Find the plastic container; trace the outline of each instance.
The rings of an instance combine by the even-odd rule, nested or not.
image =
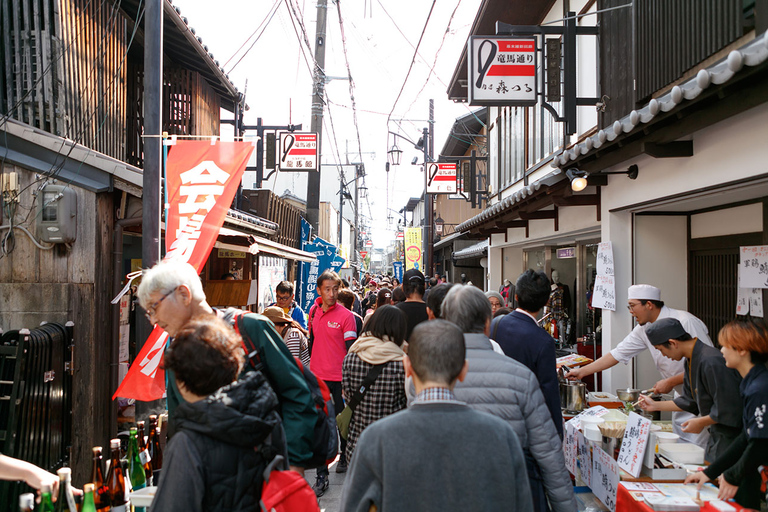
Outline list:
[[[137,491],[130,492],[129,495],[130,503],[135,507],[150,507],[154,499],[157,488],[155,485],[150,487],[146,487]]]
[[[705,450],[697,445],[690,443],[677,443],[675,444],[660,444],[659,449],[660,453],[672,461],[682,464],[703,464],[704,458]]]
[[[598,443],[602,443],[602,434],[599,429],[598,425],[603,423],[606,421],[601,417],[597,417],[587,416],[581,418],[581,423],[583,432],[585,437],[590,440]]]

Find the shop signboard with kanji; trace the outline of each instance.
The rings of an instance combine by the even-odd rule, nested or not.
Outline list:
[[[494,36],[471,36],[468,45],[468,78],[469,104],[475,106],[527,106],[536,104],[537,96],[536,38],[529,38]]]
[[[318,171],[318,154],[319,150],[318,137],[318,133],[281,132],[279,138],[278,154],[280,171],[297,172],[314,171]]]
[[[427,166],[427,184],[426,189],[427,193],[436,194],[452,194],[456,193],[457,175],[457,167],[455,163],[429,163]]]

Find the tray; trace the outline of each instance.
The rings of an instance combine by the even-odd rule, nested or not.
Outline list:
[[[157,488],[156,486],[149,486],[151,487],[146,487],[137,491],[130,492],[129,497],[131,504],[135,507],[150,507],[153,502]]]

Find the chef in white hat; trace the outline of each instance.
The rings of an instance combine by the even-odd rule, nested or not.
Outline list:
[[[684,372],[683,361],[675,361],[663,355],[653,347],[646,334],[645,329],[658,319],[671,317],[677,319],[691,336],[697,338],[707,345],[712,346],[706,325],[699,319],[688,312],[667,307],[661,299],[660,289],[649,284],[638,284],[629,287],[627,306],[631,314],[637,321],[637,325],[616,347],[593,363],[573,370],[565,376],[570,379],[580,379],[591,374],[611,368],[620,362],[627,364],[637,355],[648,349],[662,377],[653,387],[655,393],[668,393],[674,390],[675,397],[679,396],[682,387]],[[674,431],[687,441],[705,447],[708,440],[708,430],[696,431],[688,429],[683,430],[682,423],[695,416],[686,412],[674,412],[673,417]]]

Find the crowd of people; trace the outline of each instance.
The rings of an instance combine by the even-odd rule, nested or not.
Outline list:
[[[273,460],[286,460],[282,468],[303,474],[307,468],[318,469],[312,487],[318,499],[329,489],[329,461],[316,462],[317,407],[307,382],[307,372],[325,383],[337,415],[348,406],[350,414],[341,437],[335,472],[348,473],[342,493],[341,510],[518,510],[570,512],[578,509],[562,449],[563,427],[556,370],[554,341],[536,320],[549,299],[551,284],[545,273],[525,270],[513,284],[506,279],[500,291],[484,292],[472,284],[444,283],[438,276],[428,279],[416,268],[406,271],[402,283],[393,277],[368,275],[350,284],[328,269],[317,278],[317,299],[306,312],[295,301],[293,284],[285,281],[276,287],[276,301],[259,314],[232,309],[219,310],[207,304],[199,276],[192,266],[169,261],[160,263],[144,273],[137,298],[151,322],[163,328],[171,338],[164,355],[170,430],[164,465],[152,511],[258,510],[264,468]],[[688,478],[698,484],[718,478],[721,496],[758,509],[761,497],[759,466],[768,464],[768,418],[764,418],[768,401],[768,329],[762,321],[735,319],[719,333],[720,352],[714,348],[705,325],[690,313],[665,307],[658,288],[647,285],[630,286],[628,308],[639,324],[617,347],[590,365],[571,371],[568,378],[579,378],[629,360],[649,348],[663,377],[654,387],[659,392],[675,391],[675,401],[659,402],[641,397],[641,407],[674,411],[677,428],[707,449],[709,468]],[[48,477],[33,468],[1,458],[0,477],[7,478],[11,468],[36,487]]]

